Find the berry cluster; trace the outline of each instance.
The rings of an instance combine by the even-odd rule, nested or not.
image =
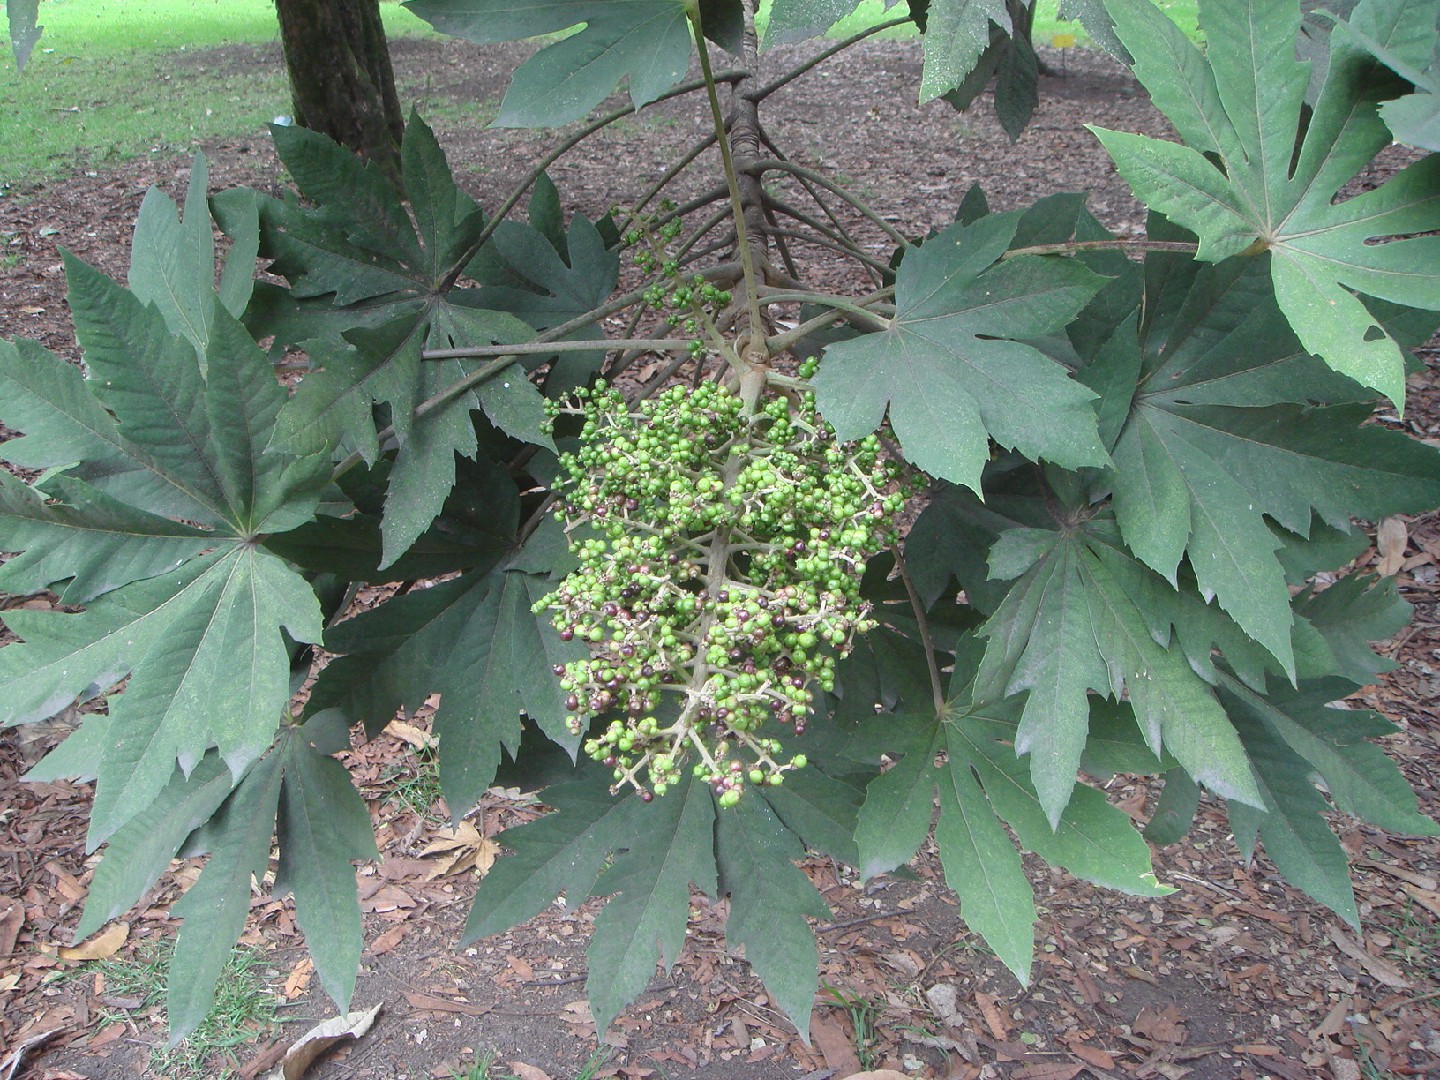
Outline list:
[[[842,445],[816,413],[812,394],[770,399],[750,410],[728,389],[708,383],[695,388],[675,387],[631,410],[619,393],[605,386],[579,395],[578,410],[584,417],[580,451],[564,455],[563,512],[580,567],[545,601],[563,638],[587,641],[591,656],[559,668],[572,730],[578,733],[603,713],[615,717],[584,745],[585,752],[612,769],[616,787],[633,786],[646,798],[665,793],[686,766],[714,788],[722,805],[734,805],[746,785],[780,784],[786,771],[805,765],[803,754],[784,760],[776,729],[802,734],[817,690],[833,689],[835,661],[872,623],[858,589],[867,558],[895,541],[893,523],[909,492],[873,437]]]
[[[682,220],[675,216],[661,225],[654,215],[638,214],[634,219],[637,224],[623,235],[622,242],[630,250],[637,268],[644,274],[656,278],[643,293],[644,304],[662,315],[669,328],[680,328],[694,339],[689,354],[697,360],[707,351],[700,337],[702,319],[708,321],[714,313],[727,307],[732,302],[732,294],[708,282],[699,273],[683,280],[680,259],[668,250],[682,232]],[[665,199],[660,210],[667,216],[675,210],[675,203]]]

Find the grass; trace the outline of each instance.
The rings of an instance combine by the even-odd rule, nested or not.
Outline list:
[[[822,982],[822,995],[831,999],[835,1006],[844,1011],[851,1020],[857,1059],[863,1069],[869,1070],[875,1068],[878,1062],[875,1050],[876,1038],[875,1023],[881,1011],[880,1003],[857,994]]]
[[[1036,0],[1037,4],[1032,37],[1036,45],[1049,46],[1057,35],[1074,35],[1077,45],[1092,45],[1090,37],[1078,23],[1059,18],[1060,0]],[[860,32],[868,27],[904,14],[903,0],[898,5],[892,0],[861,0],[857,10],[832,28],[831,36],[841,38]],[[1197,38],[1197,0],[1154,0],[1192,39]],[[915,36],[916,31],[908,26],[881,32],[880,37],[901,38]],[[761,7],[763,15],[768,4]]]
[[[184,152],[205,140],[254,136],[263,133],[265,123],[290,110],[286,75],[277,55],[273,62],[219,64],[206,52],[217,46],[278,44],[278,30],[272,0],[46,0],[39,12],[43,35],[23,74],[15,70],[6,41],[0,63],[0,139],[0,188],[31,185],[62,174],[140,158]],[[388,33],[393,37],[430,33],[426,24],[395,3],[381,6]]]
[[[439,779],[438,763],[432,754],[420,754],[412,764],[409,760],[391,766],[381,780],[385,804],[400,810],[437,823],[446,821],[446,817],[436,807],[443,794]]]
[[[452,1072],[444,1080],[517,1080],[513,1073],[503,1070],[503,1066],[496,1065],[497,1055],[494,1050],[488,1050],[473,1063],[460,1072]],[[592,1080],[603,1065],[607,1063],[612,1053],[609,1048],[601,1048],[592,1054],[572,1080]]]
[[[267,123],[290,110],[287,82],[281,61],[250,56],[217,57],[211,50],[224,45],[275,45],[279,39],[272,0],[44,0],[39,17],[45,31],[23,74],[16,71],[5,46],[0,62],[0,129],[0,194],[81,170],[188,152],[204,141],[261,136]],[[1090,40],[1078,24],[1058,19],[1058,0],[1038,0],[1033,40],[1048,46],[1058,34],[1072,34],[1081,46]],[[834,36],[845,36],[897,14],[902,9],[883,0],[862,0],[857,11],[836,26]],[[384,2],[381,11],[391,37],[433,35],[427,25],[396,3]],[[1197,0],[1156,0],[1188,32],[1195,36]],[[493,102],[470,108],[429,101],[427,111],[440,119],[492,114]],[[426,93],[423,85],[400,87],[403,105]],[[901,27],[888,36],[914,35]]]
[[[1440,981],[1440,922],[1427,917],[1411,899],[1394,923],[1384,927],[1393,941],[1389,949],[1390,956],[1414,977],[1421,980]]]
[[[184,1042],[167,1051],[161,1043],[151,1050],[150,1073],[174,1080],[197,1080],[229,1076],[238,1063],[236,1049],[277,1028],[277,997],[269,989],[265,957],[260,950],[242,948],[235,950],[218,983],[215,1001],[205,1020]],[[63,976],[68,979],[93,979],[98,975],[103,977],[106,996],[113,999],[132,999],[140,1003],[132,1009],[97,1013],[94,1019],[99,1028],[128,1021],[133,1013],[162,1004],[173,945],[172,939],[143,943],[131,959],[112,958],[90,962]]]

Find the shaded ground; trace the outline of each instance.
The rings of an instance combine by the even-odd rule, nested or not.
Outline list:
[[[1440,1074],[1440,842],[1403,840],[1341,822],[1343,842],[1355,857],[1365,939],[1280,882],[1269,865],[1238,866],[1220,816],[1211,810],[1184,844],[1157,853],[1157,871],[1180,891],[1165,900],[1141,901],[1102,892],[1037,863],[1031,867],[1042,912],[1035,982],[1023,991],[974,937],[964,933],[931,851],[917,861],[918,880],[862,883],[826,861],[808,866],[834,913],[819,930],[825,996],[806,1047],[775,1012],[744,962],[723,952],[723,903],[696,907],[686,952],[614,1026],[602,1075],[755,1079],[843,1076],[863,1062],[938,1077],[1068,1080],[1072,1077],[1335,1077]],[[477,871],[452,864],[455,850],[491,857],[486,838],[539,812],[518,793],[493,792],[470,819],[478,833],[455,848],[426,851],[445,835],[441,816],[396,801],[398,780],[425,806],[424,777],[408,747],[388,734],[355,751],[351,765],[375,817],[385,861],[362,869],[368,948],[354,1006],[386,1005],[375,1031],[312,1075],[344,1078],[445,1077],[493,1050],[498,1078],[516,1061],[559,1079],[577,1075],[596,1045],[584,999],[585,947],[595,908],[554,909],[511,933],[455,951]],[[1059,190],[1092,189],[1090,208],[1113,229],[1137,231],[1142,215],[1082,122],[1153,134],[1165,129],[1129,76],[1092,53],[1069,55],[1066,80],[1045,80],[1041,115],[1013,148],[985,108],[960,117],[943,105],[915,107],[921,60],[914,43],[874,43],[791,85],[765,107],[771,135],[793,159],[835,174],[907,233],[947,224],[962,193],[977,181],[1001,209]],[[90,869],[82,848],[88,791],[70,784],[20,785],[16,779],[57,733],[24,729],[0,737],[0,1053],[44,1032],[29,1075],[107,1079],[144,1075],[149,1047],[163,1038],[159,1009],[116,1000],[96,977],[56,978],[80,966],[52,952],[69,941]],[[118,277],[126,271],[130,227],[147,186],[181,192],[189,162],[172,160],[103,171],[0,201],[0,336],[28,336],[74,356],[58,249],[63,247]],[[402,82],[423,99],[463,184],[487,206],[499,201],[553,136],[483,129],[521,50],[414,41],[396,43]],[[1399,667],[1363,699],[1403,727],[1389,743],[1433,817],[1440,812],[1440,518],[1410,520],[1400,581],[1417,619],[1389,648]],[[683,100],[619,123],[550,170],[569,210],[595,215],[632,199],[677,158],[705,122],[698,100]],[[333,1008],[310,984],[300,938],[285,903],[257,900],[247,942],[268,950],[291,1023],[240,1051],[243,1077],[262,1076],[288,1042]],[[251,141],[206,146],[213,186],[277,186],[277,165],[262,131]],[[167,908],[195,871],[181,864],[130,922],[124,954],[173,929]],[[1403,426],[1422,438],[1440,440],[1440,362],[1432,349]],[[867,287],[850,265],[804,248],[808,279],[830,288]],[[1153,791],[1116,781],[1109,795],[1140,820],[1153,809]],[[211,65],[279,63],[262,50],[235,47],[190,60]],[[714,183],[715,167],[703,158],[691,194]]]

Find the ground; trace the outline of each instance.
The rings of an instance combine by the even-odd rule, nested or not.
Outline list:
[[[1157,873],[1179,891],[1166,899],[1141,901],[1103,892],[1035,862],[1031,867],[1042,912],[1035,979],[1023,990],[961,922],[932,852],[923,852],[912,878],[860,882],[849,869],[814,860],[806,868],[834,911],[819,927],[823,988],[806,1044],[773,1008],[743,960],[724,952],[724,903],[696,902],[686,951],[605,1034],[604,1063],[595,1068],[596,1032],[584,1001],[585,945],[594,908],[556,908],[506,935],[455,949],[477,870],[455,853],[491,858],[493,834],[540,812],[518,791],[492,791],[470,819],[473,833],[450,840],[412,746],[421,731],[394,729],[352,753],[350,765],[373,811],[384,861],[361,869],[368,945],[353,1007],[384,1006],[374,1030],[313,1068],[316,1078],[450,1077],[493,1054],[490,1077],[603,1075],[771,1080],[844,1076],[862,1064],[929,1076],[1068,1080],[1073,1077],[1301,1078],[1440,1074],[1440,842],[1397,837],[1336,820],[1355,865],[1364,936],[1283,884],[1264,859],[1242,866],[1213,806],[1185,843],[1156,852]],[[1012,147],[985,104],[962,116],[940,103],[916,107],[921,60],[915,42],[874,42],[790,85],[766,109],[771,136],[796,160],[831,171],[911,235],[948,223],[963,192],[978,182],[998,209],[1022,205],[1053,191],[1090,189],[1090,209],[1114,230],[1137,232],[1143,215],[1082,123],[1161,134],[1166,128],[1129,75],[1092,51],[1045,55],[1066,77],[1043,80],[1041,113]],[[22,1045],[27,1075],[54,1080],[147,1076],[152,1047],[164,1038],[160,1006],[118,993],[99,969],[55,952],[70,942],[91,865],[83,849],[87,788],[75,784],[20,784],[19,775],[64,729],[60,723],[5,733],[0,748],[0,1078]],[[167,158],[93,172],[0,199],[0,335],[32,337],[73,357],[59,248],[124,277],[131,224],[148,186],[182,192],[189,162]],[[1440,524],[1435,514],[1390,525],[1405,541],[1393,565],[1416,621],[1385,649],[1397,668],[1359,699],[1402,727],[1388,743],[1432,816],[1440,817]],[[397,66],[427,87],[424,101],[464,187],[494,206],[552,137],[483,128],[520,51],[452,42],[397,42]],[[690,99],[624,121],[550,170],[568,209],[594,216],[644,190],[705,120]],[[287,1045],[334,1008],[312,983],[288,904],[257,895],[245,943],[258,949],[283,1000],[283,1028],[264,1031],[234,1052],[243,1078],[267,1074]],[[243,183],[277,191],[280,172],[262,130],[253,139],[205,146],[213,188]],[[174,931],[168,907],[196,870],[182,862],[128,922],[121,960]],[[1440,355],[1431,347],[1404,419],[1378,418],[1440,446]],[[1119,777],[1107,789],[1113,800],[1142,821],[1155,807],[1152,788]],[[863,286],[845,266],[804,250],[810,279],[828,287]],[[233,47],[186,62],[243,65],[279,63],[263,49]],[[775,71],[804,53],[776,50]],[[0,608],[48,601],[0,597]]]

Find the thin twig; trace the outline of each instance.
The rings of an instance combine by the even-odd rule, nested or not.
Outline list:
[[[1198,244],[1176,241],[1162,241],[1137,238],[1069,242],[1025,247],[1008,250],[1000,257],[1002,261],[1025,255],[1065,255],[1085,251],[1119,250],[1124,251],[1163,252],[1167,251],[1194,254],[1198,249]]]
[[[673,165],[649,188],[644,192],[631,209],[629,216],[619,225],[619,231],[623,237],[645,206],[707,149],[715,143],[717,137],[712,132],[694,146]]]
[[[755,172],[780,171],[806,179],[829,191],[847,203],[878,227],[899,245],[908,247],[911,243],[906,237],[865,203],[822,174],[785,159],[770,158],[755,160],[750,166]]]
[[[913,21],[910,16],[904,16],[877,24],[847,38],[826,49],[765,85],[747,95],[756,101],[762,100],[840,52],[875,34]]]
[[[628,338],[624,339],[602,339],[591,341],[582,340],[514,343],[501,345],[463,347],[422,351],[421,360],[432,361],[466,357],[480,358],[505,356],[544,355],[557,352],[602,350],[637,349],[644,351],[658,351],[687,347],[691,342],[685,338]]]
[[[589,123],[573,135],[563,140],[550,152],[542,157],[498,208],[467,251],[447,275],[438,291],[446,292],[453,287],[470,261],[483,247],[498,226],[539,178],[555,161],[596,132],[636,111],[635,105],[631,104],[615,110]],[[728,69],[717,73],[707,73],[707,79],[692,80],[678,85],[654,99],[656,103],[707,88],[717,82],[733,83],[749,76],[748,72]]]

